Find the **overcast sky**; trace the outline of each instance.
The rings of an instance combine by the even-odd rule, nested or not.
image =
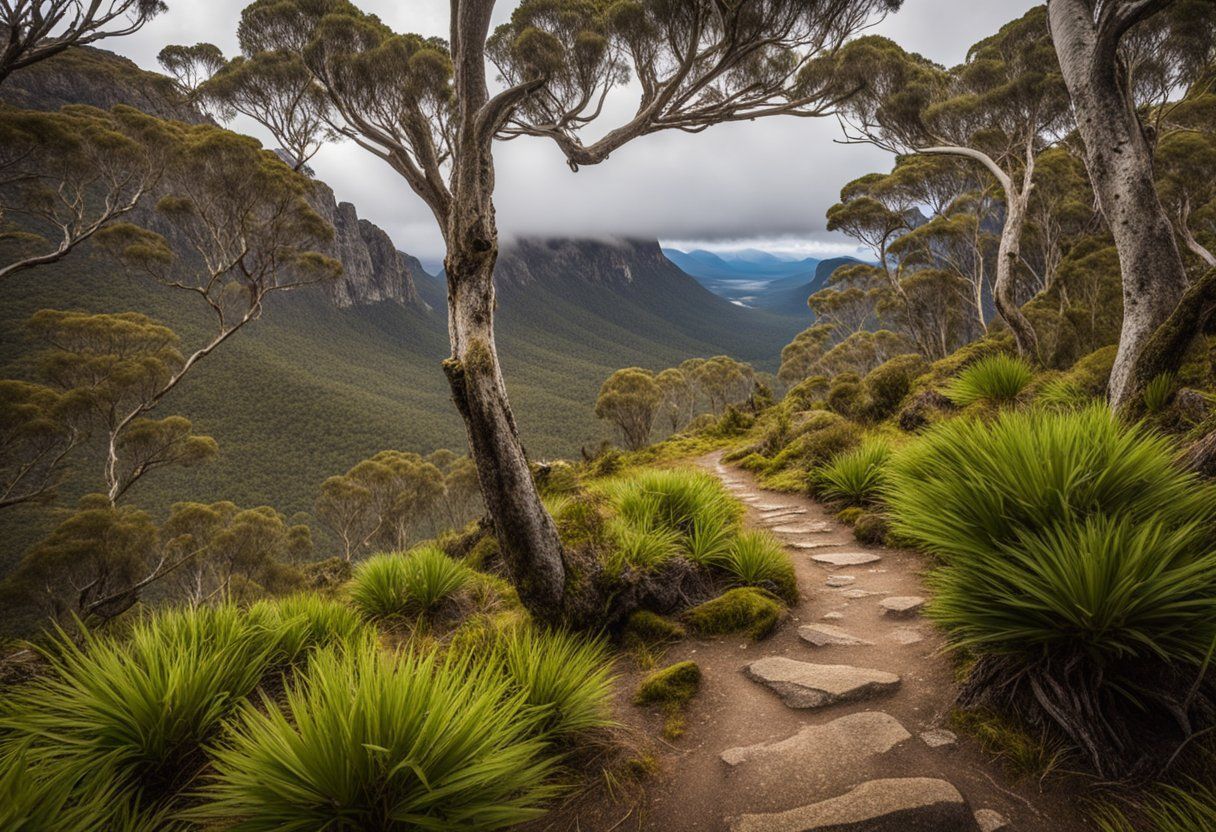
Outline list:
[[[874,148],[834,144],[840,130],[834,120],[775,117],[754,122],[716,126],[696,136],[676,132],[646,136],[617,151],[608,162],[571,173],[557,150],[548,141],[525,139],[498,145],[498,216],[502,233],[578,236],[630,235],[658,238],[678,247],[754,247],[803,256],[830,256],[857,251],[848,238],[826,232],[824,215],[847,180],[889,166],[889,158]],[[362,216],[386,229],[400,248],[431,262],[442,257],[441,242],[430,213],[390,168],[348,142],[324,148],[311,163],[318,175],[332,186],[340,199],[353,202]],[[1027,0],[906,0],[902,11],[882,22],[875,30],[945,65],[961,62],[968,46],[1036,4]],[[135,35],[103,43],[149,69],[157,69],[155,55],[164,44],[209,41],[233,55],[238,14],[249,0],[166,0],[171,10]],[[354,0],[397,30],[446,36],[449,3],[445,0]],[[628,117],[635,103],[625,88],[614,96],[602,121],[605,128]],[[268,139],[254,124],[243,121],[232,126]],[[515,2],[500,0],[496,18],[505,19]]]

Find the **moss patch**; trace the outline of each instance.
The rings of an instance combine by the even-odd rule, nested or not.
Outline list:
[[[648,610],[637,610],[630,615],[624,629],[624,638],[628,642],[658,643],[677,640],[684,638],[686,634],[685,628],[678,623]]]
[[[742,587],[733,589],[718,597],[691,609],[685,615],[685,620],[693,631],[705,635],[714,635],[743,632],[755,639],[760,639],[772,632],[782,617],[784,608],[780,601],[769,593],[754,587]]]
[[[843,509],[836,516],[837,520],[844,524],[854,526],[866,512],[861,508],[856,506]]]
[[[881,515],[871,512],[865,512],[856,519],[853,530],[854,537],[861,543],[869,545],[884,545],[887,540],[889,529],[887,521]]]
[[[663,734],[670,739],[676,739],[684,733],[684,708],[699,690],[701,675],[700,667],[694,661],[684,661],[652,673],[643,680],[635,694],[634,701],[636,705],[660,705],[666,717]]]

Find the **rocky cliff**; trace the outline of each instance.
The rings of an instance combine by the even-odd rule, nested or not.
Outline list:
[[[0,89],[0,102],[31,109],[52,110],[68,104],[84,104],[106,109],[122,103],[160,117],[193,123],[206,123],[211,119],[181,95],[168,77],[140,69],[135,63],[107,51],[87,47],[69,51],[13,74]],[[335,238],[325,252],[343,263],[343,276],[325,288],[334,304],[341,308],[373,304],[386,301],[426,309],[427,305],[419,296],[415,282],[425,274],[419,261],[397,250],[386,232],[358,215],[354,204],[337,201],[330,186],[318,180],[312,203],[315,209],[334,226]],[[152,228],[156,221],[145,217]]]

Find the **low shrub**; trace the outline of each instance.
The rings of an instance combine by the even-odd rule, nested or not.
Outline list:
[[[369,627],[348,604],[309,594],[301,594],[271,601],[260,601],[250,607],[248,614],[251,619],[271,621],[277,635],[279,649],[287,661],[294,662],[303,656],[309,648],[326,645],[353,645],[371,634]]]
[[[781,544],[771,535],[763,531],[749,530],[738,534],[728,547],[719,565],[739,583],[764,589],[791,604],[798,602],[798,590],[793,564]]]
[[[376,555],[361,563],[356,569],[350,589],[351,602],[368,618],[388,618],[432,614],[470,583],[472,572],[464,564],[449,557],[443,551],[433,547],[421,547],[405,554],[393,553]]]
[[[1216,519],[1216,489],[1177,468],[1169,442],[1139,427],[1124,425],[1104,406],[1075,411],[1004,412],[991,424],[965,418],[941,425],[892,460],[887,498],[894,529],[944,560],[931,579],[937,593],[928,613],[946,629],[952,644],[977,657],[963,701],[1023,713],[1034,724],[1052,724],[1080,747],[1099,774],[1119,776],[1160,761],[1177,729],[1170,714],[1189,713],[1200,722],[1209,696],[1192,686],[1216,639],[1216,555],[1210,531]]]
[[[610,709],[613,682],[611,657],[604,641],[558,630],[540,630],[528,625],[506,631],[501,637],[500,648],[503,663],[513,687],[521,692],[527,705],[541,714],[540,731],[548,738],[570,742],[574,736],[612,725]]]
[[[831,416],[831,420],[816,420],[826,422],[822,426],[807,431],[798,436],[772,460],[768,467],[770,471],[784,469],[795,466],[806,468],[827,462],[834,456],[857,446],[861,440],[861,432],[856,425],[834,414],[824,414]]]
[[[963,407],[980,402],[991,404],[1004,404],[1014,401],[1031,382],[1034,376],[1032,368],[1022,359],[999,353],[984,357],[960,371],[945,387],[945,394],[956,406]]]
[[[842,373],[833,378],[832,382],[827,394],[826,403],[830,410],[848,419],[856,418],[859,414],[863,391],[859,377],[853,373]]]
[[[1073,380],[1067,377],[1058,377],[1045,382],[1035,395],[1035,402],[1047,408],[1062,409],[1077,409],[1093,402],[1093,397],[1088,394]]]
[[[859,415],[873,421],[880,421],[896,413],[904,399],[912,389],[913,382],[928,370],[927,362],[917,353],[895,356],[872,370],[862,379],[863,397]]]
[[[865,515],[866,511],[862,507],[856,506],[851,506],[840,510],[836,515],[836,519],[843,524],[851,527],[855,525],[861,517]]]
[[[863,442],[859,448],[838,455],[824,465],[812,470],[809,478],[813,492],[819,497],[852,506],[860,506],[872,504],[878,500],[883,486],[886,465],[891,455],[891,448],[884,440],[873,439]]]
[[[408,653],[392,657],[370,643],[352,651],[320,651],[303,681],[290,687],[282,707],[267,699],[260,708],[245,707],[224,743],[214,751],[214,776],[201,795],[203,803],[189,813],[191,819],[232,824],[245,832],[280,832],[284,830],[412,828],[478,830],[501,829],[536,818],[556,791],[550,781],[558,762],[543,737],[547,712],[528,706],[507,675],[465,659]]]
[[[760,639],[772,632],[781,619],[785,608],[776,597],[756,587],[743,587],[730,590],[718,597],[692,608],[685,613],[685,621],[694,632],[705,635],[716,635],[743,632],[755,639]]]

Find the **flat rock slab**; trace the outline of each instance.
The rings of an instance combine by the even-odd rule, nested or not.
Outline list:
[[[998,812],[990,809],[980,809],[975,812],[974,817],[979,829],[983,832],[998,832],[1002,830],[1010,831],[1011,827],[1007,819]]]
[[[844,575],[833,575],[828,577],[825,582],[827,586],[835,588],[849,586],[853,584],[856,579],[854,576]]]
[[[885,615],[896,618],[906,618],[916,615],[924,607],[925,599],[919,596],[895,596],[883,599],[880,604]]]
[[[947,781],[933,778],[899,778],[867,781],[840,796],[784,812],[744,815],[733,820],[730,825],[731,832],[976,832],[979,828],[966,801],[955,787]]]
[[[849,646],[870,645],[874,643],[859,638],[836,626],[825,624],[808,624],[799,628],[798,633],[801,640],[816,647],[833,646]]]
[[[877,562],[881,560],[880,556],[867,552],[834,552],[811,556],[813,561],[826,566],[850,566],[863,565]]]
[[[843,613],[833,611],[824,614],[824,615],[820,617],[824,620],[839,620],[844,618]]]
[[[780,534],[813,534],[830,532],[834,529],[829,523],[822,521],[816,521],[812,522],[797,523],[775,526],[772,530]]]
[[[769,517],[787,515],[803,515],[807,513],[807,509],[795,506],[787,506],[773,509],[758,509],[765,517]]]
[[[844,542],[822,541],[794,541],[784,543],[785,547],[801,550],[813,550],[817,549],[838,547],[846,545]]]
[[[732,770],[749,763],[788,765],[802,771],[808,768],[830,770],[872,755],[884,753],[910,738],[911,734],[893,717],[885,713],[872,711],[846,715],[823,725],[808,725],[784,740],[728,749],[719,756]]]
[[[841,592],[841,596],[851,599],[858,599],[877,594],[877,593],[872,592],[857,588],[850,589],[847,589]]]
[[[790,511],[799,508],[795,505],[789,504],[770,503],[758,503],[754,506],[758,511],[765,512]]]
[[[887,637],[889,641],[906,646],[923,641],[924,636],[919,630],[908,628],[900,628],[889,633]]]
[[[958,737],[955,733],[946,729],[938,728],[925,731],[919,734],[920,738],[925,744],[931,748],[938,748],[956,745]]]
[[[798,709],[814,709],[840,703],[867,699],[898,688],[901,679],[898,675],[878,670],[842,665],[814,664],[772,655],[753,662],[745,667],[745,673],[750,679],[766,686],[778,694],[788,707]]]

